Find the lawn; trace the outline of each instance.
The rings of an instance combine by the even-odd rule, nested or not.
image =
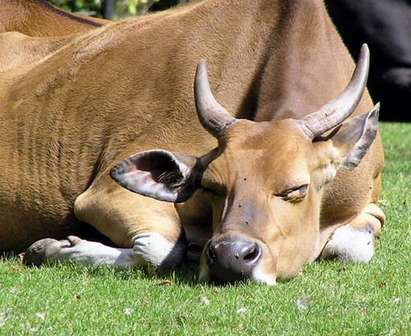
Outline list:
[[[303,274],[289,282],[270,287],[247,283],[235,286],[220,287],[196,284],[195,279],[195,268],[189,266],[165,278],[149,276],[139,271],[118,271],[107,268],[87,268],[74,265],[65,265],[36,269],[23,267],[16,258],[0,261],[0,335],[145,335],[150,334],[173,335],[315,335],[411,335],[411,124],[383,124],[381,128],[386,154],[386,165],[381,205],[387,216],[387,223],[377,244],[377,257],[368,265],[333,262],[319,262],[305,267]]]

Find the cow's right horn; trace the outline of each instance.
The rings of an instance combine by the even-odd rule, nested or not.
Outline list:
[[[218,137],[224,129],[232,125],[236,120],[226,109],[217,102],[211,91],[207,71],[207,62],[203,60],[198,64],[195,78],[194,89],[195,100],[198,117],[203,127],[213,135],[213,136]]]
[[[368,45],[364,44],[361,49],[359,59],[351,80],[347,87],[345,89],[338,97],[322,107],[319,111],[310,114],[303,119],[302,120],[302,126],[304,131],[308,137],[313,139],[334,128],[340,124],[352,114],[358,105],[365,90],[368,76],[370,60]]]

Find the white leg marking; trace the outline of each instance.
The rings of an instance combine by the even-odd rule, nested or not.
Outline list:
[[[172,253],[179,257],[178,252],[183,253],[183,251],[174,251],[175,243],[170,242],[160,234],[155,232],[151,233],[146,233],[138,235],[133,238],[134,241],[133,248],[127,249],[115,248],[109,247],[99,243],[81,240],[72,247],[62,248],[56,255],[57,259],[62,260],[74,260],[84,264],[103,265],[112,265],[120,267],[127,267],[140,266],[149,263],[156,267],[160,266],[167,257]]]
[[[362,262],[366,263],[370,261],[374,254],[374,233],[372,229],[358,230],[354,229],[351,225],[344,225],[336,230],[327,244],[324,249],[321,256],[322,258],[335,257],[340,260],[345,261]]]
[[[51,256],[52,259],[61,261],[70,260],[89,265],[112,265],[118,267],[131,267],[141,265],[142,260],[138,258],[133,251],[133,249],[129,249],[113,248],[100,243],[83,240],[78,240],[74,246],[61,248],[55,255]]]
[[[133,267],[142,266],[148,264],[156,267],[161,266],[167,268],[174,267],[182,261],[185,254],[185,244],[179,241],[175,243],[168,240],[158,233],[147,233],[138,235],[133,238],[133,248],[115,248],[104,245],[100,243],[83,240],[74,236],[70,236],[65,240],[59,241],[52,239],[44,239],[36,242],[29,247],[26,253],[26,263],[33,265],[39,265],[44,262],[63,261],[72,260],[83,264],[96,265],[110,265],[120,267]]]
[[[147,261],[155,266],[160,266],[166,258],[170,256],[171,253],[176,254],[176,258],[181,257],[177,255],[180,253],[184,253],[184,251],[173,251],[176,245],[177,244],[168,240],[158,233],[152,232],[138,235],[133,238],[134,242],[133,249],[134,254]]]

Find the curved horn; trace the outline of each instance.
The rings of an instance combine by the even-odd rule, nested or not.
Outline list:
[[[302,120],[304,132],[312,139],[337,126],[351,115],[359,103],[366,87],[369,69],[369,65],[370,59],[368,45],[363,43],[357,65],[350,82],[343,92],[335,99],[325,105],[318,111],[310,114]]]
[[[226,128],[232,125],[236,120],[229,112],[217,102],[212,93],[208,79],[207,68],[207,62],[203,60],[198,64],[195,78],[194,91],[197,114],[202,126],[214,136],[218,137],[221,132]]]

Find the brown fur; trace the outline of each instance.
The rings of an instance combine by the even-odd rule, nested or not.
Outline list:
[[[315,175],[312,153],[321,153],[322,149],[304,142],[284,118],[299,118],[317,109],[338,95],[348,82],[353,69],[353,63],[320,0],[235,0],[229,1],[207,0],[155,15],[119,22],[66,40],[44,39],[39,42],[38,52],[30,51],[36,63],[19,67],[15,64],[0,74],[0,109],[1,113],[0,156],[0,249],[5,250],[21,250],[37,239],[48,237],[60,238],[71,232],[74,216],[90,224],[121,247],[130,247],[134,236],[148,231],[161,233],[169,240],[176,241],[184,227],[188,236],[203,242],[209,238],[210,228],[201,229],[197,224],[208,222],[210,206],[214,209],[214,234],[221,234],[219,215],[222,200],[212,201],[200,191],[189,202],[176,206],[131,193],[115,183],[107,173],[115,163],[137,152],[157,148],[199,156],[213,149],[217,143],[200,125],[195,114],[192,86],[196,64],[203,58],[209,61],[210,80],[218,100],[235,116],[259,121],[276,119],[271,131],[262,123],[255,126],[242,122],[230,131],[223,143],[227,151],[210,165],[208,176],[237,191],[235,195],[250,210],[257,204],[265,209],[266,201],[260,190],[268,183],[275,190]],[[378,138],[358,168],[351,172],[340,172],[321,194],[312,186],[309,190],[309,202],[300,203],[307,217],[301,218],[291,204],[272,216],[271,212],[250,213],[255,236],[269,236],[270,242],[287,241],[272,247],[276,257],[264,259],[264,270],[285,278],[294,275],[304,263],[317,257],[333,230],[360,215],[367,204],[377,202],[383,159],[382,146]],[[33,40],[16,35],[7,42],[19,44],[26,53]],[[367,93],[355,113],[365,113],[373,106]],[[233,185],[236,173],[249,179],[241,190]],[[237,211],[233,218],[243,221],[245,213]],[[293,225],[283,228],[279,225],[287,219]],[[303,218],[309,227],[302,225]]]
[[[38,37],[43,37],[62,36],[85,32],[110,23],[110,21],[96,18],[80,16],[66,12],[53,6],[45,0],[0,0],[0,33],[13,31],[22,33],[29,36]]]

